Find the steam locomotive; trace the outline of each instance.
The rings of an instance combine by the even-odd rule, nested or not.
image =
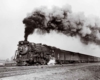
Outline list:
[[[56,59],[56,63],[64,64],[69,63],[79,63],[88,62],[86,63],[91,62],[99,62],[100,60],[100,58],[98,57],[96,57],[84,54],[74,52],[62,50],[55,47],[48,46],[46,45],[42,45],[41,43],[37,44],[26,41],[19,41],[18,46],[18,48],[15,53],[15,59],[17,63],[18,66],[22,66],[23,64],[23,66],[34,65],[38,64],[42,65],[46,65],[49,61],[51,57],[54,57]]]

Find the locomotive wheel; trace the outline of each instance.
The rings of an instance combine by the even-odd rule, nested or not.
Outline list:
[[[21,61],[16,63],[18,64],[16,65],[21,66],[28,66],[29,64],[25,61]]]
[[[40,61],[41,65],[46,65],[47,61],[45,59],[41,59],[41,63]]]
[[[23,66],[29,66],[29,64],[27,63]]]
[[[16,66],[17,64],[17,66],[21,66],[21,63],[17,62]]]

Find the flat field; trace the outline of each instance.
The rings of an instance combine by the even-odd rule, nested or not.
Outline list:
[[[77,64],[68,64],[58,65],[50,66],[46,65],[38,66],[22,66],[6,67],[0,67],[0,80],[100,80],[100,63],[81,63]]]

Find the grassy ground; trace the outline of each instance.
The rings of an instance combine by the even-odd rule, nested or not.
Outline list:
[[[14,69],[11,71],[7,71],[8,73],[6,74],[16,74],[14,75],[9,75],[9,77],[6,76],[6,77],[0,79],[1,80],[100,80],[100,63],[93,63],[91,64],[72,64],[66,65],[60,66],[62,65],[58,66],[60,65],[54,66],[34,66],[36,67],[31,66],[25,67],[26,66],[20,67],[11,67],[16,69],[14,71]],[[5,70],[4,73],[3,75],[5,75]],[[18,75],[15,73],[19,73]]]

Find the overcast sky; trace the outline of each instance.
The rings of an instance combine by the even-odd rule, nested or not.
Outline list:
[[[15,51],[17,48],[18,41],[23,40],[24,40],[24,26],[22,22],[22,20],[26,17],[28,13],[32,12],[34,9],[34,8],[42,6],[48,6],[46,7],[51,8],[53,6],[58,6],[60,7],[66,4],[67,4],[71,5],[73,13],[74,12],[84,12],[85,16],[88,16],[93,15],[99,17],[100,17],[100,0],[0,0],[0,59],[5,59],[10,58],[15,55]],[[53,46],[55,46],[62,49],[78,52],[82,52],[82,53],[96,56],[100,57],[100,46],[99,46],[92,44],[86,45],[82,44],[78,38],[72,37],[68,37],[59,33],[53,32],[51,34],[39,35],[36,33],[30,36],[29,36],[28,40],[32,42],[39,43],[47,44]]]

